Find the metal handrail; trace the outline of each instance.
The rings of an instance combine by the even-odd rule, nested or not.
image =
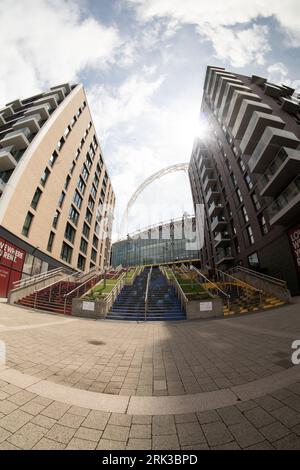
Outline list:
[[[200,276],[206,280],[206,282],[210,284],[216,289],[222,293],[222,295],[226,296],[229,300],[231,296],[224,291],[218,286],[210,280],[194,266],[192,265],[191,264],[191,269],[197,272]]]
[[[78,272],[76,273],[74,273],[63,278],[58,281],[56,281],[46,287],[49,288],[50,288],[49,293],[49,297],[48,301],[50,302],[52,293],[52,287],[56,285],[59,285],[59,291],[61,288],[61,286],[63,282],[67,282],[69,283],[71,279],[75,279],[74,280],[78,277]],[[44,287],[41,288],[35,291],[34,308],[36,308],[37,301],[39,292],[43,291],[46,288]]]
[[[13,281],[14,289],[16,289],[20,287],[26,287],[38,281],[40,281],[48,278],[53,276],[54,275],[65,271],[65,268],[60,267],[62,268],[56,268],[52,270],[34,275],[27,279],[22,279],[17,281]]]
[[[232,273],[233,272],[237,270],[244,271],[244,272],[252,275],[266,281],[271,282],[278,285],[282,287],[286,287],[287,285],[286,281],[267,275],[251,269],[247,268],[243,266],[236,266],[232,269]]]
[[[222,276],[226,276],[232,279],[237,282],[241,283],[247,287],[252,289],[261,293],[263,293],[263,290],[259,289],[248,283],[238,278],[234,277],[234,276],[224,272],[218,269],[215,270],[220,273]]]
[[[147,277],[147,281],[145,295],[145,322],[147,317],[148,301],[148,297],[150,281],[152,273],[152,267],[151,267]]]
[[[85,285],[97,278],[97,277],[101,275],[102,272],[97,272],[99,273],[94,274],[85,281],[80,285],[71,291],[65,294],[64,295],[64,314],[65,314],[67,302],[67,298],[72,294],[74,294],[77,290],[79,295],[80,291],[80,289]]]
[[[122,273],[117,283],[112,290],[106,297],[105,299],[106,305],[106,313],[108,312],[117,296],[120,292],[123,287],[124,286],[126,273]]]
[[[188,302],[188,299],[183,290],[177,279],[173,270],[172,268],[173,281],[174,280],[176,292],[177,292],[177,295],[180,299],[182,309],[184,303],[185,307]]]

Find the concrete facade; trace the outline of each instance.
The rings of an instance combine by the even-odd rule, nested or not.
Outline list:
[[[8,271],[19,273],[24,277],[38,273],[39,265],[43,271],[58,266],[65,266],[75,270],[87,271],[94,266],[102,267],[109,263],[111,229],[109,219],[115,204],[115,197],[103,158],[83,86],[65,84],[35,97],[17,101],[0,110],[2,126],[0,124],[0,177],[2,182],[0,198],[0,233],[2,245],[1,261],[6,252],[15,253],[19,256],[19,266],[15,269],[14,263],[1,262],[3,282],[7,281],[6,290],[11,287]],[[19,274],[13,274],[14,281],[20,278]],[[35,258],[42,261],[35,263]],[[73,217],[69,211],[73,210]]]
[[[231,267],[239,264],[266,274],[286,280],[293,295],[300,291],[298,244],[300,214],[298,198],[300,193],[299,174],[300,150],[299,99],[293,95],[294,90],[284,86],[277,86],[275,96],[273,92],[274,87],[261,77],[230,74],[223,69],[208,66],[206,76],[201,111],[206,128],[204,137],[195,141],[189,168],[189,172],[194,204],[205,204],[205,243],[201,253],[201,262],[208,270],[217,268],[227,270]],[[294,107],[286,106],[292,100]]]

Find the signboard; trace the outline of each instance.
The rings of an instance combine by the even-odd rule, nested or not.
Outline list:
[[[294,228],[288,231],[288,235],[291,243],[292,251],[298,270],[299,276],[300,274],[300,225],[299,225]]]
[[[25,257],[25,252],[14,245],[4,239],[0,238],[0,263],[3,265],[8,266],[15,270],[22,271],[23,266]]]
[[[93,302],[88,302],[84,301],[82,304],[82,310],[86,310],[93,311],[95,310],[95,303]]]
[[[212,302],[200,302],[200,311],[212,311],[213,307]]]

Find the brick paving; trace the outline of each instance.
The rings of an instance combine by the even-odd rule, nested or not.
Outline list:
[[[6,342],[8,367],[38,378],[76,388],[115,395],[159,396],[192,394],[230,387],[278,374],[287,367],[277,363],[290,357],[292,339],[300,339],[299,305],[294,305],[271,312],[224,320],[173,324],[153,323],[146,324],[110,323],[101,321],[75,320],[64,324],[65,317],[43,314],[0,304],[0,339]],[[160,416],[134,415],[106,412],[72,405],[41,396],[0,379],[0,449],[103,449],[107,450],[140,449],[174,450],[219,449],[300,449],[300,380],[252,400],[243,401],[234,405],[201,412]],[[92,341],[102,342],[95,346]],[[235,322],[234,328],[229,322]]]

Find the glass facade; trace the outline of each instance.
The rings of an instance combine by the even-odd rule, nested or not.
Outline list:
[[[120,265],[125,266],[129,266],[153,264],[160,264],[164,263],[188,260],[199,260],[199,251],[196,245],[196,236],[195,232],[189,233],[187,237],[183,228],[183,222],[181,218],[180,221],[172,222],[157,226],[130,236],[129,234],[127,238],[116,242],[112,246],[112,266],[115,267]]]

